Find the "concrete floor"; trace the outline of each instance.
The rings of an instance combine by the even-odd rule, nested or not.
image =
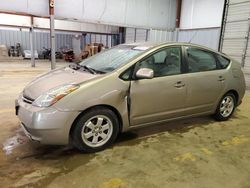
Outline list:
[[[14,99],[27,83],[35,76],[49,69],[49,63],[40,62],[36,68],[30,68],[28,63],[15,63],[0,63],[0,141],[2,145],[0,152],[0,187],[47,187],[56,188],[67,187],[100,188],[161,188],[165,187],[208,188],[226,187],[231,188],[250,188],[250,92],[246,93],[242,104],[231,119],[226,122],[216,122],[210,117],[204,117],[189,119],[141,129],[136,131],[123,134],[111,148],[95,154],[82,154],[68,146],[46,146],[31,142],[27,139],[19,128],[18,120],[14,114]],[[63,62],[58,66],[65,66]]]

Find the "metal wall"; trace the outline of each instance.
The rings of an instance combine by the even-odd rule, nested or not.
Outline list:
[[[135,35],[135,28],[126,28],[125,35],[125,43],[131,43],[136,42]]]
[[[197,29],[187,30],[183,30],[175,31],[154,30],[150,30],[149,39],[149,41],[156,42],[188,42],[201,45],[217,50],[218,48],[220,36],[220,28],[208,28],[204,29]]]
[[[227,0],[226,3],[226,7],[225,14],[223,22],[223,27],[222,32],[220,49],[225,53],[229,55],[240,62],[241,62],[242,66],[248,68],[250,68],[250,55],[249,51],[250,45],[249,46],[250,20],[250,0]]]
[[[1,30],[0,28],[0,44],[8,45],[7,46],[7,47],[11,46],[15,46],[17,42],[21,44],[23,49],[30,49],[30,42],[29,33],[28,31],[8,30]]]
[[[222,16],[223,12],[224,0],[182,0],[181,14],[180,25],[180,29],[191,29],[204,28],[219,27],[221,26]]]
[[[132,28],[127,27],[125,31],[125,43],[142,42],[148,41],[149,37],[149,31],[148,29]]]
[[[90,33],[86,35],[86,43],[102,43],[105,47],[112,48],[110,47],[114,46],[114,44],[112,40],[113,40],[113,35],[97,34]]]
[[[20,43],[23,50],[28,49],[30,49],[30,39],[29,30],[27,29],[0,29],[0,44],[4,44],[8,47],[10,46],[14,46],[18,43]],[[50,44],[49,33],[48,31],[43,31],[39,30],[41,31],[35,31],[34,34],[34,49],[38,51],[41,51],[43,47],[48,48],[50,48]],[[56,33],[56,50],[60,50],[61,47],[65,47],[72,48],[72,38],[74,34],[72,33],[69,34],[65,33]]]
[[[132,27],[166,29],[171,29],[175,27],[176,13],[176,0],[72,0],[55,0],[55,18],[60,19],[67,18],[71,20],[76,20],[82,22],[94,23],[112,25],[128,27]],[[48,0],[1,0],[0,3],[1,10],[6,11],[21,12],[44,16],[48,16],[48,7],[49,5]]]
[[[152,29],[150,30],[149,41],[154,42],[167,42],[176,41],[176,33],[175,31],[159,30],[154,30]]]
[[[205,46],[211,48],[215,50],[218,50],[218,48],[220,37],[220,28],[209,28],[205,29],[200,29],[184,30],[180,30],[178,36],[178,42],[188,42]]]
[[[55,19],[55,29],[58,30],[70,31],[75,32],[75,31],[82,32],[86,32],[107,33],[118,33],[118,31],[119,27],[115,26],[99,24],[99,23],[94,24],[94,23],[85,23],[77,21],[63,20],[61,20]],[[23,16],[10,14],[0,13],[0,25],[6,26],[27,27],[31,27],[31,16]],[[50,29],[50,23],[48,18],[33,17],[33,24],[34,28],[41,29]]]

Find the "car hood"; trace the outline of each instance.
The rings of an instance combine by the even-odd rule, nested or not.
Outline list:
[[[68,67],[57,69],[56,69],[37,77],[24,88],[23,95],[31,99],[35,99],[44,93],[51,89],[61,85],[68,84],[78,84],[89,81],[97,77],[99,77],[102,75],[95,75],[88,72],[78,70],[74,70]]]

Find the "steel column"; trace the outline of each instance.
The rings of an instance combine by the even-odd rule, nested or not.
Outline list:
[[[247,49],[249,48],[248,43],[250,35],[250,17],[248,20],[249,25],[246,37],[246,42],[243,53],[242,62],[242,67],[246,66],[245,65],[245,61],[247,53]]]
[[[145,41],[148,41],[149,39],[149,29],[147,29],[146,32],[146,37]]]
[[[35,67],[35,62],[34,47],[34,39],[33,32],[34,34],[33,21],[33,16],[31,16],[31,26],[29,32],[30,38],[30,42],[31,56],[31,67]]]
[[[51,69],[55,69],[56,67],[55,51],[55,35],[54,20],[54,0],[49,0],[49,6],[50,22],[50,36],[51,52]]]
[[[134,32],[134,42],[136,42],[137,29],[135,27]]]
[[[229,0],[225,0],[223,13],[221,27],[220,38],[218,51],[220,51],[221,53],[222,50],[224,37],[226,25],[228,13],[229,4]]]

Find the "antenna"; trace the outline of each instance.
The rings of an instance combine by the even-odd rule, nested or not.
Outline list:
[[[198,30],[196,30],[196,31],[191,38],[188,43],[190,43],[191,42],[198,32]]]

